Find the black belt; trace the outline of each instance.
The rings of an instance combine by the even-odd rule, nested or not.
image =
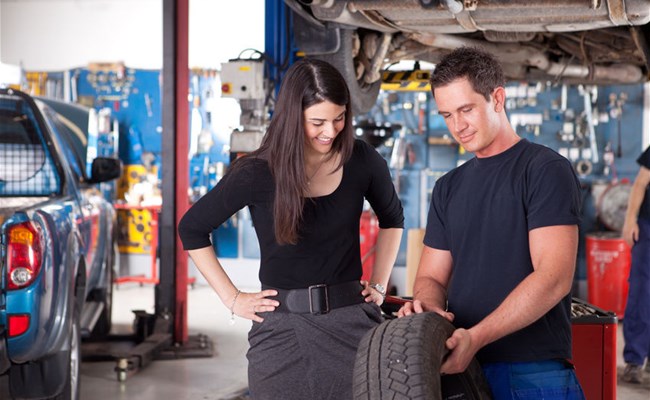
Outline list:
[[[363,287],[358,280],[343,283],[331,285],[322,284],[309,286],[308,288],[286,290],[269,287],[263,287],[263,289],[272,289],[277,291],[279,295],[267,298],[278,300],[280,304],[274,311],[297,313],[325,314],[334,309],[364,302],[364,298],[361,294]]]

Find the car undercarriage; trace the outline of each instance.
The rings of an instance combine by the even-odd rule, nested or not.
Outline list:
[[[298,48],[308,56],[316,56],[332,62],[341,70],[349,81],[355,80],[361,95],[376,96],[382,71],[403,60],[437,63],[447,52],[462,46],[480,47],[494,54],[501,62],[508,78],[512,80],[560,82],[570,84],[623,84],[645,82],[648,78],[648,23],[650,19],[650,0],[573,0],[553,1],[501,0],[371,0],[349,1],[315,0],[311,1],[285,0],[294,12],[297,29],[293,30]]]

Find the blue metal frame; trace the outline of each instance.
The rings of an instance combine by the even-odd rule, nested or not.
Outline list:
[[[285,71],[296,59],[292,30],[292,14],[290,10],[286,5],[284,1],[272,0],[265,0],[265,53],[267,57],[268,70],[266,72],[266,78],[273,82],[276,92],[279,88],[280,83]]]

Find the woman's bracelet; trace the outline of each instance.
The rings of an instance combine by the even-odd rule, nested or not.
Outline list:
[[[235,319],[234,307],[237,299],[241,292],[241,290],[237,289],[237,292],[234,297],[231,304],[230,308],[231,314],[230,323],[234,325]]]
[[[386,290],[384,286],[378,283],[369,283],[368,286],[376,291],[380,294],[381,294],[384,299],[386,298]]]

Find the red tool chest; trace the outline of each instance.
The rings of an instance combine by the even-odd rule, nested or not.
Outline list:
[[[586,398],[590,400],[615,400],[617,387],[616,353],[617,329],[617,318],[615,313],[602,310],[582,300],[574,298],[572,302],[572,324],[573,342],[572,353],[577,375],[583,389]]]

